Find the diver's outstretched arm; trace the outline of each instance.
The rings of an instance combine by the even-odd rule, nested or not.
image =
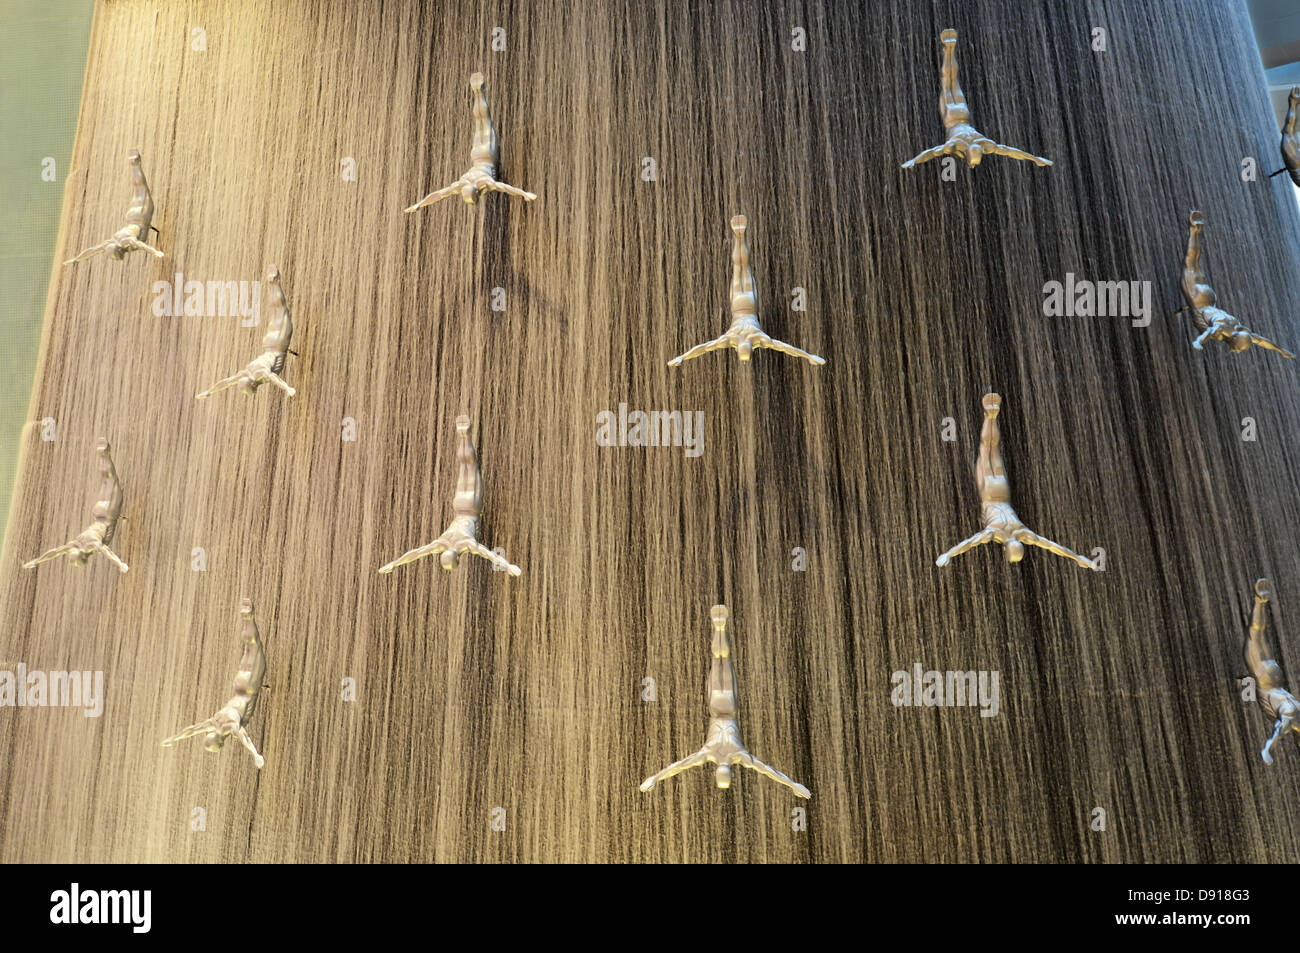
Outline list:
[[[106,250],[114,243],[114,239],[108,239],[101,243],[90,247],[84,250],[72,259],[65,260],[63,264],[67,265],[78,262]]]
[[[132,238],[124,238],[123,243],[135,248],[152,253],[156,258],[164,258],[165,256],[163,252],[138,239]]]
[[[438,555],[447,549],[446,543],[440,538],[426,545],[410,550],[382,567],[377,571],[381,574],[391,573],[395,568],[431,555]]]
[[[668,362],[668,366],[680,366],[684,361],[692,359],[714,350],[732,345],[728,337],[725,333],[723,336],[696,346]]]
[[[101,553],[113,563],[123,573],[128,572],[128,565],[124,562],[107,546],[100,544],[96,548],[97,552]]]
[[[287,395],[291,397],[296,394],[296,390],[285,382],[283,379],[273,372],[265,371],[265,379],[276,386],[285,391]]]
[[[264,767],[265,761],[256,748],[245,728],[241,726],[234,733],[244,747],[253,755],[257,769]]]
[[[498,191],[508,195],[522,198],[527,201],[532,201],[537,198],[536,194],[523,190],[507,184],[493,180],[490,189]]]
[[[196,395],[196,399],[204,399],[212,395],[235,385],[248,378],[247,371],[240,371],[240,372],[227,378],[221,380],[213,385],[208,389]]]
[[[512,564],[502,556],[479,542],[474,542],[469,550],[493,563],[497,567],[515,576],[521,575],[522,570],[517,566]]]
[[[737,759],[739,763],[775,781],[788,787],[798,796],[804,798],[811,798],[810,791],[804,786],[796,782],[781,772],[773,768],[750,754],[746,753]]]
[[[1276,721],[1274,730],[1272,734],[1261,752],[1261,756],[1265,763],[1271,765],[1274,759],[1271,753],[1271,749],[1286,728],[1290,727],[1291,719],[1287,718],[1280,718]]]
[[[39,564],[62,556],[75,550],[77,548],[73,543],[68,543],[61,546],[50,549],[41,555],[23,564],[23,568],[28,569],[34,568]]]
[[[670,765],[641,783],[640,790],[644,792],[651,790],[656,784],[688,769],[707,762],[708,758],[707,748],[700,750]]]
[[[1040,536],[1029,529],[1022,529],[1014,534],[1015,538],[1024,543],[1036,546],[1057,555],[1074,561],[1084,568],[1096,570],[1097,566],[1090,560],[1055,542]]]
[[[1054,165],[1051,160],[1031,154],[1017,148],[995,143],[992,150],[995,154],[1013,159],[1030,161],[1041,167]]]
[[[826,364],[825,358],[812,354],[792,345],[764,336],[754,342],[755,347],[767,347],[789,355],[802,358],[817,366]]]
[[[410,213],[454,195],[458,193],[463,182],[459,179],[449,185],[430,193],[415,204],[405,209],[405,213]]]
[[[177,734],[161,742],[163,747],[169,747],[179,742],[199,734],[210,730],[216,727],[216,723],[215,718],[210,718],[202,722],[191,725],[183,729]]]
[[[972,548],[992,541],[995,535],[993,530],[985,529],[958,544],[940,556],[936,561],[936,566],[945,566],[950,562],[951,558],[960,555]]]
[[[1295,355],[1276,345],[1267,339],[1253,333],[1250,336],[1253,344],[1260,347],[1277,352],[1287,358],[1294,358]]]
[[[923,151],[916,156],[904,162],[901,167],[908,168],[930,161],[946,154],[948,146],[948,142]]]

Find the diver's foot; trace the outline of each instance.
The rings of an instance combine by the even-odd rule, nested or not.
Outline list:
[[[941,41],[945,44],[955,44],[958,35],[956,30],[952,28],[948,28],[943,31],[940,36]]]
[[[725,628],[729,615],[727,607],[723,605],[715,605],[709,610],[714,629],[712,641],[712,653],[715,657],[726,658],[729,654],[729,645],[725,635]]]
[[[747,226],[747,217],[741,213],[732,217],[730,221],[730,226],[734,233],[739,234],[743,233]]]
[[[996,393],[990,393],[985,395],[982,401],[983,408],[988,416],[996,416],[1000,409],[1000,396]]]
[[[473,90],[477,91],[481,91],[485,84],[485,76],[480,72],[474,72],[470,78],[470,85]]]

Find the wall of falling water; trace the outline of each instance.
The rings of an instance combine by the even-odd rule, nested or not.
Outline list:
[[[1177,289],[1190,207],[1205,211],[1208,268],[1225,307],[1284,346],[1300,346],[1300,215],[1278,168],[1277,138],[1244,5],[1210,0],[1091,2],[673,4],[347,3],[98,3],[57,260],[111,234],[130,199],[124,154],[142,151],[167,260],[95,261],[56,272],[29,417],[59,420],[58,441],[26,435],[0,571],[0,661],[106,672],[107,711],[96,720],[72,710],[0,710],[0,859],[7,861],[1291,861],[1300,849],[1300,753],[1287,741],[1271,769],[1257,755],[1271,725],[1237,694],[1253,580],[1273,577],[1272,634],[1293,677],[1300,680],[1300,368],[1271,353],[1193,352]],[[288,375],[299,395],[192,397],[254,356],[263,331],[227,317],[155,317],[154,281],[259,279],[279,265],[297,326]],[[698,768],[642,795],[639,780],[703,743],[710,604],[729,605],[744,735],[752,752],[812,788],[807,831],[792,831],[790,793],[748,772],[724,793]],[[985,391],[1002,393],[1004,448],[1019,514],[1036,530],[1078,550],[1106,549],[1107,571],[1091,574],[1040,551],[1013,567],[988,547],[936,569],[935,556],[979,527],[972,470]],[[454,416],[470,413],[487,483],[484,539],[524,568],[516,580],[476,562],[448,576],[430,560],[381,578],[376,567],[444,528],[455,483]],[[961,78],[979,129],[1056,162],[1049,170],[994,157],[944,183],[937,164],[901,171],[899,163],[938,141],[939,31],[958,28]],[[158,742],[223,703],[239,657],[237,604],[255,601],[272,683],[251,726],[267,768],[232,744],[219,755]],[[666,360],[726,328],[731,214],[746,213],[765,330],[828,359],[822,369],[767,351],[745,366],[723,351],[669,370]],[[401,210],[465,168],[471,133],[467,76],[484,70],[507,180],[542,197]],[[116,547],[130,567],[19,564],[78,531],[89,518],[98,435],[111,439],[128,500]],[[1151,280],[1155,317],[1147,329],[1116,318],[1044,318],[1043,283],[1070,273],[1093,280]],[[1002,713],[892,706],[890,674],[913,665],[1000,672]],[[595,414],[619,407],[704,411],[706,451],[597,447]],[[1241,181],[1244,156],[1259,160],[1260,181]],[[793,288],[806,288],[808,311],[790,310]],[[791,571],[793,548],[807,549],[808,571]]]

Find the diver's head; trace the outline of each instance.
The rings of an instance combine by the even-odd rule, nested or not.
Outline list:
[[[113,259],[118,260],[122,260],[127,252],[127,246],[114,242],[108,246],[107,251],[108,255]]]
[[[465,203],[472,205],[476,204],[478,199],[478,189],[471,183],[465,183],[461,188],[460,193],[462,198]]]
[[[1023,543],[1016,539],[1009,539],[1005,545],[1005,552],[1008,562],[1012,563],[1016,563],[1022,560],[1025,552]]]
[[[748,362],[751,358],[753,349],[751,344],[747,341],[742,340],[737,346],[736,350],[739,358],[743,362]]]
[[[219,752],[223,746],[225,738],[221,734],[216,731],[210,731],[205,736],[203,746],[208,752]]]
[[[238,390],[243,394],[252,396],[256,390],[255,382],[250,378],[244,377],[246,378],[241,379],[238,385]]]
[[[455,552],[451,550],[446,550],[440,554],[439,561],[443,569],[449,572],[457,568],[459,561],[459,555]]]
[[[970,167],[975,167],[979,165],[982,160],[984,152],[981,146],[977,143],[970,145],[966,152],[966,158]]]
[[[1229,344],[1231,352],[1240,352],[1246,350],[1251,346],[1252,342],[1251,336],[1249,332],[1244,330],[1238,330],[1232,334]]]
[[[130,165],[135,166],[139,165],[141,161],[141,153],[137,150],[131,150],[128,154],[128,161]]]
[[[715,781],[718,788],[723,789],[729,788],[731,782],[732,772],[730,766],[723,763],[718,763],[715,773]]]

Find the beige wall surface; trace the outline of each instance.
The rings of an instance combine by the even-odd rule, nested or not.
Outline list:
[[[0,237],[0,529],[5,525],[23,428],[28,421],[29,405],[65,185],[68,178],[94,4],[79,0],[8,0],[0,6],[0,60],[5,76],[0,93],[0,178],[6,185]]]

